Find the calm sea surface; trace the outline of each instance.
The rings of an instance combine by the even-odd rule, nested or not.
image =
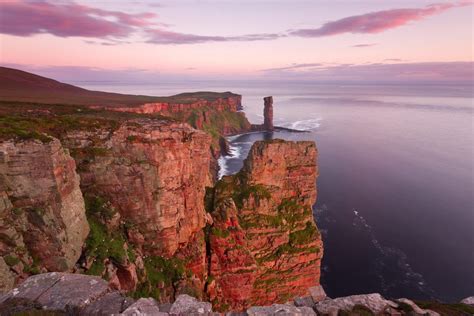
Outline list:
[[[261,139],[315,140],[319,150],[318,200],[314,210],[318,225],[323,234],[325,249],[323,264],[322,281],[330,297],[362,293],[379,292],[389,297],[405,297],[454,301],[474,294],[474,173],[473,168],[474,120],[473,87],[458,85],[357,85],[330,84],[244,82],[193,82],[152,85],[78,82],[80,86],[91,89],[127,93],[155,95],[168,95],[195,90],[232,91],[243,95],[243,104],[249,120],[255,124],[263,121],[263,96],[274,95],[275,124],[310,131],[303,134],[280,132],[271,134],[257,133],[231,137],[233,157],[220,160],[223,173],[233,173],[239,170],[253,142]]]

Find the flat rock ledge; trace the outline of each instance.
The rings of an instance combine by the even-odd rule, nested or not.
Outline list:
[[[237,312],[218,313],[212,311],[212,305],[185,294],[178,296],[173,304],[159,304],[154,298],[142,298],[135,300],[125,296],[121,293],[110,288],[107,282],[98,277],[76,274],[52,272],[33,276],[9,292],[0,296],[0,315],[7,316],[20,314],[25,315],[121,315],[132,316],[147,315],[170,316],[191,315],[262,316],[302,316],[325,315],[331,316],[346,315],[417,315],[440,316],[436,312],[421,308],[412,301],[404,298],[394,301],[388,300],[376,293],[343,297],[332,299],[327,297],[323,288],[319,286],[308,289],[308,296],[298,297],[285,304],[274,304],[270,306],[253,306],[245,311]],[[474,297],[469,297],[460,302],[466,306],[472,305]]]

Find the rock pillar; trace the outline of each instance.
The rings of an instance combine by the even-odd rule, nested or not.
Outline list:
[[[269,96],[264,98],[264,129],[268,131],[272,131],[274,130],[273,121],[273,100],[272,96]]]

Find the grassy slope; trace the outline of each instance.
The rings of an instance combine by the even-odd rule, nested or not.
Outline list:
[[[141,114],[100,110],[94,110],[84,106],[53,104],[24,103],[14,102],[4,102],[0,101],[0,141],[11,138],[22,139],[37,139],[48,142],[49,138],[45,134],[56,137],[60,139],[67,131],[76,130],[92,130],[100,128],[104,128],[113,130],[119,127],[120,123],[128,119],[142,117],[175,120],[171,118],[165,117],[155,114]]]
[[[216,93],[218,92],[204,92],[184,93],[167,97],[163,97],[136,95],[132,95],[94,91],[88,90],[23,71],[4,67],[0,67],[0,101],[33,102],[48,104],[96,105],[108,105],[106,106],[123,105],[131,106],[151,102],[191,103],[199,99],[214,100],[222,97],[237,96],[230,92]]]

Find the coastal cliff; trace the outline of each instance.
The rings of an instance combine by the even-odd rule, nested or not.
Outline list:
[[[10,287],[30,274],[49,271],[71,271],[81,254],[82,246],[89,232],[89,227],[86,217],[83,197],[79,187],[79,178],[75,170],[76,166],[67,149],[63,148],[58,139],[44,137],[44,142],[35,140],[25,141],[8,140],[0,143],[0,265],[9,267],[0,275],[0,284],[4,288]]]
[[[214,190],[208,193],[213,223],[210,232],[210,276],[212,280],[208,287],[209,295],[215,307],[237,309],[241,309],[254,305],[263,305],[273,302],[283,303],[291,298],[306,294],[309,288],[319,285],[320,263],[323,251],[321,238],[314,221],[312,213],[312,205],[316,202],[317,151],[314,142],[287,142],[280,140],[256,142],[252,148],[242,170],[234,176],[226,176],[217,183]]]
[[[311,207],[316,197],[315,178],[317,174],[315,143],[295,143],[278,140],[255,144],[243,169],[238,175],[226,178],[215,184],[212,175],[212,154],[209,148],[213,141],[212,136],[177,119],[160,115],[52,105],[25,104],[21,107],[4,103],[0,108],[5,115],[1,120],[2,183],[9,183],[24,190],[9,204],[15,194],[5,186],[7,211],[1,214],[7,221],[0,228],[2,259],[0,269],[7,271],[1,279],[2,289],[9,289],[29,275],[50,271],[66,271],[98,276],[107,280],[111,288],[136,297],[153,297],[160,303],[172,302],[181,294],[189,294],[200,299],[211,299],[217,310],[243,309],[253,304],[269,304],[307,293],[308,288],[319,284],[319,264],[322,253],[321,240],[312,217]],[[59,211],[51,211],[45,227],[35,230],[36,220],[25,224],[17,219],[18,206],[33,214],[36,206],[35,194],[41,195],[44,208],[56,210],[56,204],[65,205],[74,222]],[[49,182],[57,185],[55,198],[48,198],[47,192],[37,191]],[[245,272],[233,268],[232,253],[243,256]],[[21,255],[18,249],[23,249],[21,236],[26,236],[31,249],[29,257]],[[67,264],[60,267],[51,264],[57,261],[54,251],[59,251]],[[75,256],[60,252],[66,243]],[[268,291],[274,283],[284,277],[275,291]],[[51,172],[42,164],[54,160]],[[225,221],[221,214],[228,214],[235,222]],[[14,232],[10,232],[13,220],[17,223]],[[11,242],[2,236],[10,236],[17,244]],[[224,189],[230,182],[233,192]],[[19,176],[17,165],[25,169]],[[45,180],[35,174],[42,171]],[[59,220],[49,220],[54,214]]]

